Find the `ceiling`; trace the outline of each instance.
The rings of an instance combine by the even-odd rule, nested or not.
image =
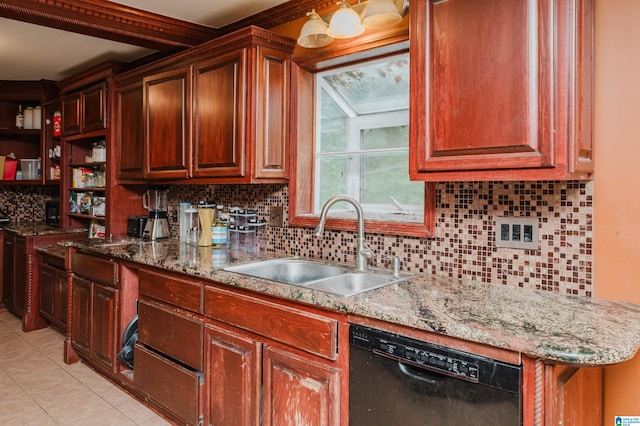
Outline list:
[[[62,80],[92,66],[108,60],[115,60],[127,62],[141,58],[157,51],[154,47],[144,46],[154,44],[143,41],[137,44],[104,39],[40,25],[23,21],[18,1],[0,2],[0,35],[0,80],[36,80],[45,79],[57,81]],[[122,5],[135,9],[126,9],[135,17],[136,8],[142,10],[204,26],[214,29],[223,27],[276,6],[283,4],[287,0],[232,0],[228,1],[214,0],[121,0],[117,3],[105,1],[91,1],[97,4],[118,7]],[[70,28],[73,23],[62,22],[61,27]],[[33,13],[31,20],[36,22],[38,13]],[[179,48],[185,45],[175,45]]]

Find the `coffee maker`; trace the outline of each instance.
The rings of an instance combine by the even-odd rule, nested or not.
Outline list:
[[[143,206],[148,210],[149,214],[142,236],[143,238],[155,241],[156,240],[170,237],[170,233],[168,219],[167,190],[163,189],[149,189],[143,195]]]

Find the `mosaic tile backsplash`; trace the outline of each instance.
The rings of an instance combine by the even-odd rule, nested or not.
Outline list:
[[[6,186],[0,185],[0,209],[3,215],[16,222],[37,222],[45,220],[45,202],[58,198],[59,188],[56,186]]]
[[[593,183],[585,181],[538,182],[477,182],[443,183],[437,185],[435,235],[431,238],[411,237],[366,233],[366,240],[375,253],[374,266],[385,267],[385,259],[391,256],[400,256],[402,270],[414,273],[443,275],[456,278],[564,293],[591,296],[593,292],[592,272],[593,258]],[[354,264],[354,232],[326,230],[322,238],[315,237],[313,229],[287,226],[289,189],[287,185],[178,185],[170,187],[169,203],[175,210],[180,201],[196,202],[205,199],[229,206],[256,209],[260,218],[267,218],[269,206],[285,206],[285,226],[281,228],[267,226],[259,229],[260,249],[280,255],[293,255]],[[535,217],[539,221],[539,250],[496,248],[495,218],[500,216]],[[178,235],[178,224],[172,221],[172,235]]]
[[[441,183],[437,185],[435,235],[431,238],[411,237],[366,233],[367,242],[375,253],[374,266],[385,267],[388,256],[400,256],[403,271],[443,275],[450,277],[565,293],[591,296],[593,292],[592,270],[593,260],[593,183],[584,181],[538,182],[481,182]],[[281,228],[266,226],[259,229],[260,249],[280,255],[295,255],[354,264],[354,232],[326,230],[322,238],[315,237],[313,229],[287,226],[289,189],[287,185],[170,185],[169,204],[176,210],[179,201],[211,200],[225,205],[256,209],[260,218],[267,218],[269,206],[283,206],[285,211],[285,226]],[[44,221],[44,202],[57,197],[58,189],[54,187],[0,186],[0,210],[14,221]],[[501,216],[536,217],[539,225],[539,250],[496,248],[495,218]],[[178,223],[171,220],[172,234],[178,236]]]

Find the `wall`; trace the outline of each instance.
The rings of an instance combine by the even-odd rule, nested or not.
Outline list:
[[[638,157],[640,153],[640,24],[640,2],[636,0],[596,0],[596,58],[595,153],[596,157],[594,230],[595,296],[603,298],[640,303],[640,280],[638,272],[640,257],[640,174],[638,170]],[[613,425],[615,415],[631,415],[640,416],[640,355],[631,361],[605,370],[605,425]]]
[[[386,257],[396,255],[401,258],[403,271],[444,275],[471,280],[564,293],[591,296],[593,292],[592,265],[592,182],[474,182],[442,184],[437,185],[435,237],[431,239],[367,233],[367,242],[375,253],[374,264],[384,267]],[[355,263],[355,233],[326,230],[322,238],[315,237],[313,229],[288,227],[281,228],[260,227],[261,246],[266,250],[283,255],[297,255],[351,263]],[[198,185],[193,186],[174,186],[170,188],[169,203],[175,207],[179,201],[195,202],[206,199],[225,205],[256,209],[260,217],[266,218],[269,205],[284,206],[287,217],[288,187],[284,185]],[[496,216],[530,216],[539,218],[540,250],[532,251],[495,248],[494,220]],[[177,235],[177,225],[173,224],[173,234]]]

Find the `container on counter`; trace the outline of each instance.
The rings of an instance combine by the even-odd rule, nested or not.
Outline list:
[[[201,201],[198,205],[198,214],[200,226],[199,238],[198,245],[203,246],[212,246],[211,230],[215,217],[215,204],[211,204]]]
[[[223,205],[217,205],[215,218],[211,230],[212,239],[212,243],[214,247],[221,247],[226,245],[228,241],[228,225],[224,219],[223,214]]]

